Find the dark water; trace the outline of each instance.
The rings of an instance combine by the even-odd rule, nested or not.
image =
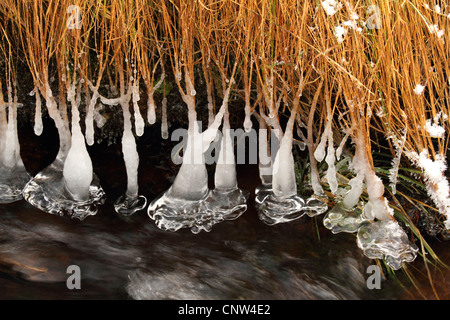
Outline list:
[[[312,219],[306,216],[294,222],[269,227],[260,221],[253,207],[253,196],[249,200],[249,209],[240,218],[215,225],[210,233],[193,234],[187,229],[174,233],[158,230],[144,210],[127,219],[116,216],[111,203],[124,191],[126,178],[119,150],[113,147],[101,147],[91,150],[95,169],[109,198],[97,215],[80,221],[41,212],[24,201],[0,207],[0,299],[284,299],[384,299],[435,298],[426,277],[422,277],[424,271],[422,261],[416,261],[413,265],[419,275],[418,285],[423,295],[418,294],[399,272],[399,282],[391,278],[382,281],[380,290],[369,290],[366,285],[367,269],[373,262],[362,255],[352,234],[333,235],[322,226],[322,218]],[[141,152],[141,192],[150,199],[169,186],[176,169],[167,165],[167,157],[154,156],[163,149],[146,151],[144,143],[139,146]],[[51,147],[43,148],[43,141],[23,146],[24,161],[27,167],[35,171],[47,161],[43,156]],[[256,166],[238,166],[240,187],[252,193],[259,182]],[[81,290],[69,290],[66,285],[67,269],[71,265],[78,265],[81,271]],[[438,272],[432,269],[438,291],[443,298],[450,297],[445,280],[450,280],[448,271]],[[450,262],[448,243],[438,244],[443,258]]]

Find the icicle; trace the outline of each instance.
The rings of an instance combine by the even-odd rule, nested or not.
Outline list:
[[[297,185],[295,177],[295,165],[293,156],[292,151],[292,127],[289,131],[288,128],[281,141],[280,148],[278,151],[274,161],[273,174],[273,191],[275,196],[280,197],[287,197],[292,196],[297,194]]]
[[[144,132],[144,130],[145,124],[139,108],[138,102],[140,99],[139,90],[139,86],[136,81],[135,83],[132,87],[132,95],[134,112],[135,124],[135,128],[137,136],[142,136]]]
[[[85,123],[86,127],[86,131],[85,133],[86,137],[86,141],[89,146],[92,146],[94,143],[94,114],[95,106],[97,102],[99,95],[98,91],[96,90],[95,90],[89,102],[88,108],[87,109]]]
[[[223,118],[226,113],[230,88],[229,86],[224,97],[221,108],[208,128],[200,133],[200,126],[196,119],[195,102],[193,95],[186,94],[183,98],[188,107],[188,118],[189,124],[187,142],[184,152],[182,165],[171,187],[161,196],[153,200],[148,209],[148,215],[161,229],[175,231],[181,228],[190,228],[193,233],[197,233],[202,230],[210,231],[213,225],[226,219],[234,219],[246,209],[245,199],[239,189],[231,190],[208,190],[208,175],[204,155],[216,137]],[[187,92],[195,90],[186,71],[186,82]],[[221,180],[223,176],[218,179],[219,184],[226,180]],[[239,203],[237,207],[233,205],[237,199]]]
[[[86,148],[86,143],[79,123],[80,119],[78,107],[81,97],[80,91],[75,98],[75,85],[68,89],[68,98],[72,108],[72,135],[66,122],[66,115],[61,113],[52,94],[51,90],[47,83],[45,94],[45,98],[49,115],[54,121],[59,134],[60,148],[55,160],[47,167],[40,172],[27,183],[22,192],[25,200],[34,206],[45,212],[60,215],[65,215],[82,220],[91,215],[95,215],[98,210],[98,205],[104,204],[105,194],[100,185],[98,177],[94,174],[91,160]]]
[[[245,132],[250,132],[252,128],[253,124],[251,120],[251,108],[249,102],[246,102],[245,108],[245,112],[244,127]]]
[[[263,186],[272,186],[272,160],[268,146],[268,130],[264,120],[261,116],[259,119],[259,128],[258,133],[259,137],[258,142],[258,147],[259,169],[259,175]]]
[[[49,84],[46,84],[46,94],[45,98],[46,102],[46,106],[50,117],[52,118],[58,131],[60,143],[59,151],[57,157],[63,161],[69,151],[71,143],[71,135],[68,127],[66,123],[62,117],[60,112],[58,109],[57,104],[50,88]]]
[[[121,102],[124,120],[124,130],[122,140],[122,149],[127,175],[127,189],[126,193],[129,198],[137,197],[138,193],[138,179],[137,181],[138,174],[139,156],[137,152],[135,139],[132,133],[131,116],[128,105],[129,99],[126,95],[125,97],[121,97]]]
[[[336,150],[336,157],[338,161],[339,161],[344,147],[346,142],[347,141],[349,136],[351,132],[350,129],[345,135],[341,142]]]
[[[35,117],[34,132],[37,136],[41,135],[43,131],[42,112],[42,103],[39,91],[37,87],[35,87],[33,92],[34,92],[36,99],[36,106]]]
[[[327,155],[325,160],[328,165],[328,170],[327,168],[326,176],[330,189],[333,194],[336,194],[338,188],[338,184],[336,176],[335,159],[335,152],[333,142],[333,134],[331,130],[330,130],[328,134],[328,142]]]
[[[12,89],[8,86],[8,94],[9,98],[8,109],[8,122],[6,127],[5,136],[5,142],[3,151],[2,155],[2,164],[6,167],[12,169],[16,164],[17,154],[16,156],[17,148],[15,136],[15,120],[14,122],[15,114],[15,106],[13,103],[10,90]]]
[[[221,147],[219,152],[219,156],[217,164],[214,178],[215,184],[216,189],[227,190],[231,190],[237,188],[237,182],[235,162],[234,151],[232,140],[230,133],[230,127],[228,121],[225,121],[222,132],[222,138]]]
[[[152,92],[148,97],[147,104],[148,109],[147,113],[147,117],[149,124],[154,124],[156,121],[156,108],[155,103]]]
[[[169,135],[168,128],[167,109],[167,99],[165,96],[162,101],[162,111],[161,130],[161,134],[163,139],[168,139]]]
[[[329,133],[331,130],[331,118],[329,118],[326,125],[320,141],[314,152],[314,156],[317,161],[322,162],[325,157],[326,152],[325,151],[326,145],[328,138]]]
[[[136,142],[131,130],[125,129],[123,133],[122,142],[122,150],[127,173],[127,188],[126,195],[131,198],[134,198],[138,196],[138,187],[137,174],[139,162],[139,156],[136,149]]]

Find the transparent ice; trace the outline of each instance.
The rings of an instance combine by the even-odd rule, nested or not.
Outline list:
[[[105,194],[100,185],[98,177],[94,174],[92,181],[89,187],[89,194],[87,200],[77,200],[73,199],[71,194],[66,190],[63,173],[64,162],[58,157],[54,162],[35,176],[26,186],[23,192],[25,200],[37,208],[48,213],[62,216],[65,215],[82,220],[91,215],[95,215],[98,210],[98,206],[103,204],[105,200]]]
[[[418,249],[417,246],[409,241],[406,233],[395,220],[389,219],[388,220],[378,221],[379,220],[364,225],[359,228],[357,236],[357,244],[359,248],[363,250],[364,254],[371,259],[384,259],[387,265],[396,270],[401,269],[403,262],[411,262],[416,258]]]
[[[324,226],[328,229],[334,234],[342,232],[351,233],[357,232],[360,227],[368,221],[362,217],[362,210],[357,206],[348,209],[341,203],[337,203],[325,216],[323,220]]]

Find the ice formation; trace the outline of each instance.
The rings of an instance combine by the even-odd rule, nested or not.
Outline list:
[[[416,258],[418,249],[417,246],[409,241],[407,235],[396,221],[389,219],[390,220],[378,221],[366,224],[359,228],[357,236],[357,244],[359,248],[363,250],[364,254],[371,259],[383,259],[392,269],[397,270],[401,268],[404,262],[411,262]]]
[[[41,135],[43,131],[42,114],[42,103],[41,96],[40,96],[38,88],[35,87],[33,91],[34,94],[36,98],[35,120],[34,128],[34,132],[37,136]]]
[[[361,213],[361,209],[356,206],[350,209],[346,209],[342,204],[343,203],[338,203],[326,214],[323,220],[323,223],[326,228],[332,231],[333,235],[342,232],[352,233],[357,232],[362,225],[368,221],[362,217]]]
[[[75,97],[75,88],[68,85],[69,91],[68,98],[72,105],[72,127],[73,135],[69,131],[68,126],[61,116],[49,85],[47,83],[44,96],[50,117],[54,120],[59,136],[60,144],[59,151],[54,162],[41,171],[28,182],[23,191],[24,199],[37,208],[45,212],[58,215],[65,215],[82,220],[91,215],[95,215],[98,210],[98,206],[103,204],[105,200],[105,194],[96,175],[92,170],[92,163],[86,149],[84,137],[79,126],[79,117],[78,113],[79,95]]]
[[[88,103],[85,122],[86,128],[85,132],[86,142],[91,147],[94,143],[94,122],[95,108],[97,101],[99,97],[98,90],[94,90],[94,92]]]
[[[144,209],[147,204],[147,199],[143,195],[139,195],[138,177],[139,157],[135,138],[132,131],[132,126],[130,108],[131,95],[132,95],[135,115],[135,124],[137,134],[142,134],[144,126],[143,119],[136,116],[140,115],[137,105],[138,98],[136,96],[136,87],[132,86],[131,92],[129,91],[126,95],[123,91],[117,102],[121,105],[124,122],[124,128],[122,138],[122,150],[127,176],[127,188],[125,194],[121,195],[114,203],[115,211],[119,214],[126,216],[132,215],[136,212]]]
[[[182,228],[189,228],[194,233],[198,233],[203,230],[209,232],[214,224],[227,220],[233,220],[240,216],[246,209],[247,195],[237,187],[234,154],[231,138],[226,129],[229,129],[227,117],[228,109],[228,99],[230,87],[226,90],[221,108],[214,118],[214,120],[205,131],[201,132],[199,124],[196,120],[196,114],[192,98],[195,94],[192,84],[188,83],[190,97],[186,98],[189,110],[188,114],[189,122],[187,144],[184,152],[181,166],[172,186],[164,193],[152,201],[148,208],[148,214],[160,229],[172,231],[176,231]],[[220,154],[220,163],[216,166],[215,183],[215,190],[208,189],[208,177],[204,155],[215,138],[225,115],[224,131]]]
[[[72,126],[71,147],[64,162],[63,175],[66,189],[74,200],[79,201],[86,201],[89,197],[89,190],[93,177],[93,170],[92,163],[85,144],[85,140],[79,124],[80,118],[78,108],[74,100],[74,96],[68,100],[72,100]]]
[[[370,167],[367,157],[364,142],[360,131],[356,130],[354,138],[355,146],[355,154],[349,167],[355,172],[355,176],[347,182],[351,189],[343,194],[342,198],[338,197],[338,202],[326,215],[323,222],[325,227],[331,230],[333,233],[346,232],[352,233],[358,231],[360,227],[375,220],[385,221],[386,220],[393,220],[393,210],[389,206],[387,199],[383,197],[384,191],[384,186],[381,180]],[[360,202],[360,197],[365,187],[370,198],[366,204]]]
[[[257,188],[255,192],[256,196],[255,200],[259,218],[268,225],[272,225],[292,221],[298,219],[308,212],[316,212],[313,214],[321,214],[327,210],[327,206],[314,198],[305,199],[297,194],[297,184],[296,180],[294,160],[292,152],[293,131],[295,116],[295,111],[293,111],[287,124],[285,132],[281,139],[280,147],[276,154],[272,169],[272,177],[271,186],[263,181],[263,185]],[[266,142],[266,136],[260,136],[259,139],[263,138]],[[265,147],[264,142],[259,146]]]
[[[17,97],[12,98],[12,88],[8,86],[8,103],[4,103],[2,90],[0,85],[0,203],[11,203],[22,199],[22,190],[31,178],[24,166],[20,154],[20,148],[17,131]],[[6,115],[6,109],[8,109],[8,115]]]
[[[139,108],[138,102],[140,99],[139,91],[139,87],[135,80],[135,83],[131,86],[132,94],[132,98],[134,114],[135,124],[136,135],[138,136],[142,136],[144,132],[144,130],[145,124]]]

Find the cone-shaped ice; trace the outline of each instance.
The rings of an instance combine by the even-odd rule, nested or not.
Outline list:
[[[307,201],[297,194],[297,184],[295,174],[295,169],[294,160],[292,152],[293,128],[295,117],[295,111],[293,111],[286,127],[285,133],[281,139],[280,147],[275,157],[272,174],[272,189],[257,190],[257,194],[256,203],[260,219],[267,224],[270,225],[292,221],[297,219],[304,215],[307,211],[315,211],[322,213],[328,208],[322,203],[318,205],[316,199],[312,198]]]
[[[201,132],[197,122],[195,109],[191,106],[189,113],[189,124],[187,142],[183,157],[183,162],[172,186],[164,193],[153,201],[148,208],[148,216],[155,221],[156,225],[163,230],[177,231],[181,228],[190,228],[193,233],[197,233],[203,230],[209,232],[213,225],[226,219],[235,219],[244,211],[242,193],[236,186],[234,159],[234,152],[228,154],[222,153],[221,158],[223,163],[219,166],[219,172],[217,173],[218,183],[223,192],[219,189],[210,191],[208,187],[208,178],[204,156],[205,152],[215,138],[227,108],[229,89],[228,87],[222,106],[207,130]],[[231,141],[225,141],[223,145],[228,145],[227,150],[232,150]],[[195,91],[191,89],[191,96],[195,95]],[[234,177],[224,177],[231,173]],[[230,160],[231,167],[225,162]]]
[[[20,154],[20,148],[17,131],[17,101],[13,102],[10,96],[8,107],[8,121],[6,121],[6,105],[3,101],[3,97],[0,95],[0,119],[1,123],[0,128],[0,203],[11,203],[22,199],[22,190],[31,178],[24,166]]]
[[[93,171],[91,159],[87,151],[84,137],[79,124],[78,99],[75,100],[74,89],[69,93],[69,100],[72,104],[72,136],[68,129],[68,125],[61,116],[48,85],[45,97],[47,104],[47,108],[58,130],[60,143],[59,151],[53,163],[39,173],[28,182],[23,191],[24,199],[37,208],[45,212],[58,215],[65,215],[82,220],[91,215],[95,215],[98,210],[98,206],[104,204],[105,194],[100,185],[98,178]]]
[[[64,163],[63,175],[66,188],[73,198],[75,200],[86,201],[89,197],[89,190],[93,177],[93,168],[91,159],[86,148],[84,136],[79,125],[72,125],[72,142],[70,150]]]
[[[206,208],[218,223],[223,220],[232,220],[236,219],[245,212],[247,208],[247,203],[248,193],[238,188],[236,167],[233,142],[231,137],[228,116],[228,112],[224,118],[224,122],[218,160],[216,167],[214,179],[215,186],[214,190],[211,190],[208,196],[205,200]]]
[[[203,152],[203,135],[199,131],[199,127],[197,122],[189,125],[186,149],[183,158],[183,162],[172,186],[168,191],[169,196],[181,199],[196,201],[203,199],[208,194],[208,179]]]

